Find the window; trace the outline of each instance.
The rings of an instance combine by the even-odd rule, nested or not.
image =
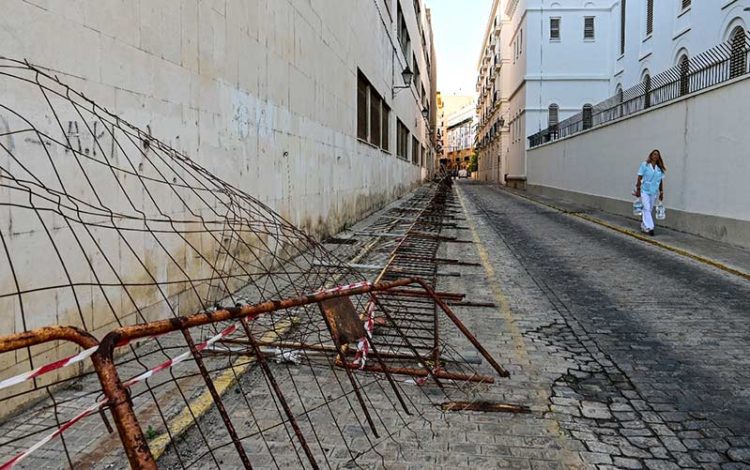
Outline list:
[[[584,104],[582,111],[582,116],[583,130],[590,129],[593,123],[593,108],[591,104]]]
[[[419,154],[420,148],[419,141],[415,138],[417,137],[412,136],[412,143],[411,160],[412,164],[417,165],[419,164]]]
[[[625,52],[626,36],[626,0],[621,0],[620,3],[620,53],[622,56]]]
[[[548,128],[552,128],[558,125],[559,119],[559,106],[554,103],[549,106],[548,111]]]
[[[369,84],[362,74],[358,73],[357,96],[357,136],[359,139],[366,140],[368,139],[368,92]]]
[[[681,1],[682,7],[683,11],[691,6],[691,0],[683,0]]]
[[[560,24],[561,18],[550,18],[550,40],[555,41],[560,41]]]
[[[381,127],[382,131],[381,146],[382,149],[388,151],[390,150],[390,144],[389,139],[390,135],[390,109],[383,101],[382,110],[382,122]]]
[[[403,123],[400,119],[397,119],[397,156],[402,159],[406,160],[408,157],[408,152],[409,132],[407,127]]]
[[[410,40],[408,31],[405,19],[400,3],[398,4],[397,17],[398,26],[397,33],[397,37],[403,53],[404,57],[408,59],[410,44]]]
[[[417,60],[416,55],[413,55],[413,67],[412,69],[414,73],[413,82],[415,85],[416,90],[419,97],[420,89],[421,79],[421,75],[419,67]]]
[[[646,73],[643,80],[644,88],[644,108],[649,108],[651,105],[651,79],[650,74]]]
[[[621,84],[618,84],[616,90],[616,97],[618,105],[617,110],[616,116],[621,117],[624,113],[623,103],[624,101],[624,93]]]
[[[646,0],[647,4],[646,5],[647,9],[646,16],[646,31],[647,35],[653,34],[654,16],[654,0]]]
[[[385,150],[389,150],[389,134],[390,130],[389,121],[389,116],[390,110],[382,98],[363,74],[359,70],[358,74],[357,93],[357,137],[360,139]]]
[[[690,90],[689,81],[689,57],[685,54],[680,57],[679,62],[679,95],[682,96],[688,94]]]
[[[420,159],[420,165],[421,167],[425,167],[426,165],[426,151],[424,146],[421,146]]]
[[[747,72],[747,57],[748,53],[747,34],[743,27],[739,26],[733,30],[731,37],[730,75],[730,78],[735,78],[744,74]]]
[[[584,40],[591,40],[595,39],[595,17],[584,17]]]
[[[519,32],[519,55],[522,54],[523,50],[523,30],[522,28]]]
[[[380,145],[381,137],[381,127],[382,121],[381,112],[382,100],[371,88],[370,93],[370,132],[368,141],[372,144],[378,146]]]

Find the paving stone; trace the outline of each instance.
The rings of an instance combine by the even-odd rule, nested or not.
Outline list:
[[[744,447],[742,448],[732,448],[727,451],[727,456],[732,460],[738,462],[743,462],[750,463],[750,447]]]
[[[664,460],[645,460],[644,463],[646,467],[651,470],[679,470],[681,467],[678,465],[676,463]]]
[[[642,463],[638,460],[629,458],[619,457],[614,457],[613,462],[616,467],[624,469],[642,469],[643,467]]]
[[[595,419],[610,419],[612,416],[606,404],[595,402],[587,401],[581,402],[581,414],[585,417]]]

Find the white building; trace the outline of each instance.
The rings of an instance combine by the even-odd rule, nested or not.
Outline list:
[[[691,58],[723,42],[729,41],[738,31],[746,31],[750,21],[750,0],[618,0],[614,6],[615,14],[611,16],[616,21],[611,27],[616,46],[613,55],[615,59],[609,95],[615,95],[618,90],[624,90],[644,81],[646,76],[653,76],[679,64],[684,57]]]
[[[527,137],[570,115],[580,112],[585,104],[593,104],[607,97],[610,91],[613,38],[611,29],[613,0],[551,2],[543,0],[496,0],[493,5],[479,67],[478,89],[480,96],[478,111],[480,118],[480,178],[523,187],[526,177],[526,161]]]

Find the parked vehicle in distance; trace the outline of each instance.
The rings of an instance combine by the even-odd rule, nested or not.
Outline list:
[[[468,178],[468,173],[466,169],[461,169],[460,171],[459,169],[458,176],[460,178]]]

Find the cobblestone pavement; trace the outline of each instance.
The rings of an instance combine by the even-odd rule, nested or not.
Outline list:
[[[355,425],[344,429],[353,450],[368,451],[355,461],[336,435],[317,425],[321,447],[314,450],[322,467],[407,469],[510,468],[526,469],[611,468],[750,468],[750,335],[747,325],[750,286],[742,279],[520,198],[494,187],[461,182],[455,188],[465,212],[445,234],[475,243],[442,243],[438,256],[444,259],[460,259],[468,264],[441,266],[439,272],[458,272],[461,276],[439,276],[437,290],[466,293],[467,302],[494,303],[495,307],[455,307],[455,312],[495,358],[511,372],[511,377],[477,389],[473,399],[529,405],[531,414],[463,412],[443,413],[435,406],[441,399],[432,385],[404,387],[420,414],[404,425],[392,404],[372,389],[372,406],[395,434],[375,439]],[[253,367],[229,390],[224,403],[235,421],[263,422],[265,415],[249,416],[244,398],[259,402],[273,416],[276,405],[266,392],[261,374]],[[255,468],[301,468],[306,464],[282,427],[267,433],[274,461],[247,443]],[[217,461],[203,461],[193,468],[242,468],[230,448],[216,449]],[[291,378],[304,390],[314,384],[305,368],[287,368],[278,375]],[[326,420],[324,409],[315,407],[312,389],[310,403],[294,405],[296,413],[306,406],[309,421]],[[105,458],[76,468],[127,468],[124,459]],[[214,409],[201,419],[201,429],[209,435],[222,429]],[[101,435],[101,423],[93,420],[82,423],[83,437]],[[188,431],[179,446],[190,449],[200,438],[198,428]],[[31,460],[21,468],[61,468],[66,463],[50,459],[43,465]],[[180,467],[171,449],[158,461],[161,468]],[[335,382],[319,384],[331,395],[338,393]],[[457,339],[452,345],[471,356],[471,348]],[[367,219],[351,228],[348,235],[367,226]],[[477,365],[481,373],[491,373],[488,364]],[[308,418],[300,422],[307,432]]]
[[[498,188],[469,183],[458,187],[489,256],[490,261],[529,354],[529,368],[537,369],[549,392],[549,410],[544,416],[559,423],[563,434],[586,447],[580,454],[586,464],[604,468],[750,468],[750,330],[747,325],[750,308],[750,286],[745,280],[597,226],[518,198]],[[556,377],[562,357],[570,366]],[[538,362],[547,354],[554,358],[550,363]]]

